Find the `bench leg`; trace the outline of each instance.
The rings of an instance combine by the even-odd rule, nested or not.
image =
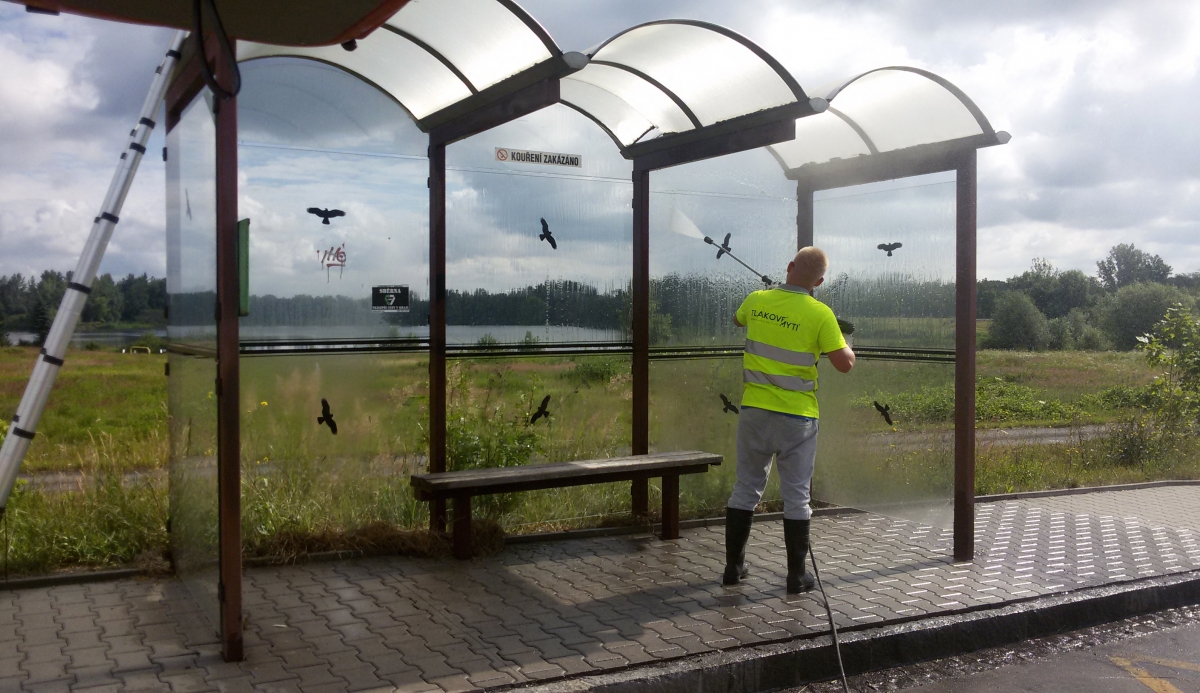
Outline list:
[[[642,478],[634,479],[631,483],[632,512],[633,518],[646,518],[649,514],[649,499],[648,478]]]
[[[453,551],[455,558],[464,560],[472,558],[471,515],[471,496],[458,496],[453,499],[453,527],[452,531]]]
[[[447,528],[446,523],[447,514],[446,509],[446,500],[441,498],[430,501],[430,531],[439,534],[444,534]]]
[[[666,540],[678,539],[680,535],[679,518],[679,474],[667,474],[662,477],[662,538]]]

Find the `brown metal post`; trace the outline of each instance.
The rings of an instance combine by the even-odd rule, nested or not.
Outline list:
[[[447,394],[446,371],[446,219],[445,192],[445,144],[431,141],[428,152],[430,169],[429,184],[430,195],[429,214],[430,301],[429,306],[430,345],[429,368],[429,420],[430,432],[429,471],[435,473],[446,471],[446,422]],[[446,528],[446,500],[433,500],[430,505],[430,531],[444,532]]]
[[[237,98],[223,99],[216,95],[216,158],[217,346],[219,558],[219,588],[221,630],[224,660],[241,661],[243,657],[242,610],[242,553],[241,530],[239,341],[239,277],[237,261],[238,184],[237,117]],[[233,66],[224,60],[224,53],[218,53],[217,76],[221,84],[233,84]]]
[[[635,167],[633,173],[633,211],[632,244],[633,252],[632,275],[632,310],[631,321],[632,343],[632,455],[648,454],[649,422],[649,326],[650,300],[649,261],[649,170]],[[632,481],[632,503],[634,516],[648,516],[648,478]]]
[[[802,182],[797,182],[797,249],[814,246],[814,192],[812,188],[805,186]]]
[[[964,155],[957,168],[956,266],[955,450],[953,542],[955,561],[970,561],[974,555],[975,425],[977,284],[976,191],[977,181],[976,152],[972,150]]]

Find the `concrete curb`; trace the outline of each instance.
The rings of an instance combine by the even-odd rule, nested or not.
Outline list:
[[[105,570],[15,578],[7,580],[0,580],[0,591],[39,588],[67,585],[109,581],[145,575],[141,569],[113,569]]]
[[[1191,486],[1200,485],[1200,480],[1168,480],[1164,481],[1145,482],[1096,487],[1085,487],[1040,491],[1020,492],[1005,494],[995,494],[975,497],[975,503],[983,503],[1012,500],[1074,495],[1155,488],[1170,486]]]
[[[1180,574],[1156,577],[1044,596],[992,608],[957,611],[933,618],[921,618],[875,627],[849,627],[838,630],[847,675],[945,657],[1098,625],[1148,613],[1200,603],[1200,570]],[[544,684],[524,684],[506,687],[539,693],[592,691],[598,693],[745,693],[797,686],[837,677],[837,663],[830,636],[823,635],[686,657],[667,662],[636,666],[605,674],[590,675]]]

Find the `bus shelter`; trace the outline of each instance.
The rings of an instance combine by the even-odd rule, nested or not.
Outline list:
[[[821,455],[838,461],[815,481],[817,498],[954,529],[956,558],[970,559],[972,539],[974,329],[975,283],[975,149],[1006,141],[961,91],[935,74],[888,67],[809,93],[761,47],[722,27],[691,21],[652,22],[620,33],[586,53],[563,52],[536,21],[513,3],[496,0],[412,1],[368,37],[338,46],[301,48],[239,42],[236,65],[213,39],[208,50],[186,52],[168,94],[168,218],[172,543],[178,570],[221,632],[227,659],[241,658],[242,489],[271,484],[292,465],[359,466],[366,480],[474,465],[559,461],[689,448],[718,452],[733,461],[742,338],[731,320],[743,296],[764,284],[703,240],[724,237],[741,259],[777,279],[795,249],[815,242],[832,251],[834,265],[822,298],[853,323],[861,363],[849,389],[828,375]],[[496,507],[526,520],[586,523],[624,506],[645,517],[655,488],[644,481],[619,489],[540,497],[538,511]],[[934,423],[898,430],[878,410],[923,387],[954,392],[954,429]],[[724,504],[734,465],[687,481],[692,514]],[[877,190],[854,187],[916,176],[916,183]],[[445,528],[445,508],[432,507],[431,528]],[[239,73],[243,89],[234,97],[222,93]],[[552,416],[528,420],[538,401]]]

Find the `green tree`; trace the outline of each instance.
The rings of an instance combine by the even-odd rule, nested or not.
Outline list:
[[[1039,350],[1047,347],[1050,337],[1046,318],[1028,296],[1021,292],[1009,292],[998,298],[990,327],[984,344],[985,348]]]
[[[1100,282],[1078,270],[1059,271],[1045,258],[1035,258],[1031,269],[1020,275],[1009,279],[1006,284],[1009,289],[1026,292],[1037,307],[1048,319],[1065,318],[1075,308],[1089,309],[1103,293]]]
[[[1136,248],[1133,244],[1120,244],[1111,248],[1106,258],[1097,263],[1100,281],[1107,290],[1111,292],[1132,284],[1153,282],[1162,283],[1166,282],[1173,268],[1166,264],[1160,256],[1149,254]]]
[[[1140,283],[1123,287],[1107,298],[1098,308],[1101,326],[1117,349],[1126,350],[1134,348],[1138,343],[1138,338],[1150,332],[1167,313],[1168,309],[1178,304],[1190,308],[1192,304],[1190,297],[1180,290],[1172,286],[1154,283]]]

